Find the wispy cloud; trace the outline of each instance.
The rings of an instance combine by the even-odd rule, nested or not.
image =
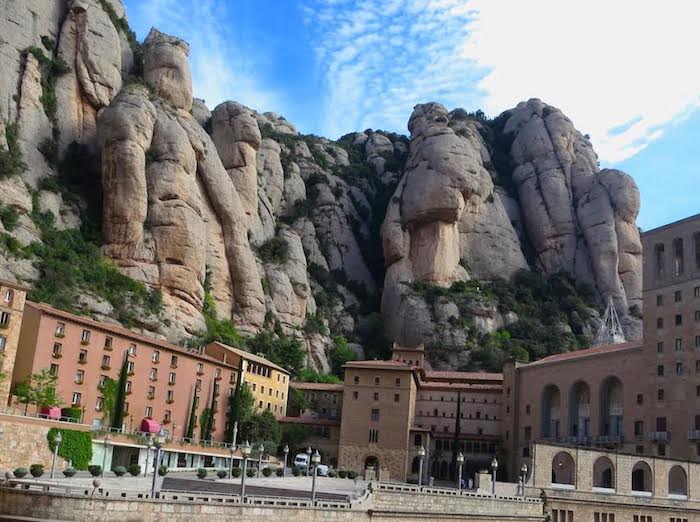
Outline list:
[[[283,97],[282,90],[274,89],[261,84],[255,72],[257,64],[264,59],[264,49],[260,49],[260,54],[255,53],[248,47],[240,49],[231,37],[231,21],[235,19],[235,12],[230,3],[224,0],[151,0],[137,4],[135,16],[160,30],[184,39],[190,44],[190,62],[192,71],[194,96],[205,99],[210,109],[224,101],[233,99],[251,107],[262,110],[279,106],[279,100]],[[133,17],[134,13],[130,10],[129,17]]]
[[[668,125],[683,118],[700,105],[700,70],[693,65],[692,52],[700,46],[700,33],[694,28],[700,13],[700,4],[678,0],[661,3],[630,0],[591,0],[577,3],[558,0],[370,0],[307,0],[304,10],[326,84],[324,132],[332,136],[367,127],[403,129],[414,104],[434,100],[451,107],[481,108],[494,115],[530,97],[538,97],[562,109],[583,132],[589,133],[602,160],[615,163],[632,156],[662,135]]]

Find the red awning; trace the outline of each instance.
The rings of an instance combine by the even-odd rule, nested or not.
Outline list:
[[[43,407],[41,410],[41,414],[45,416],[46,418],[59,420],[61,417],[61,408],[57,407]]]
[[[161,428],[160,423],[154,420],[150,419],[144,418],[141,423],[141,429],[140,431],[148,433],[156,433],[160,432]]]

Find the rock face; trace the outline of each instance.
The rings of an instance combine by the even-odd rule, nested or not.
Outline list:
[[[302,338],[309,366],[328,372],[334,336],[346,336],[354,350],[369,357],[383,357],[392,340],[405,345],[425,343],[434,365],[444,367],[476,366],[474,353],[494,332],[538,329],[537,324],[481,294],[480,284],[515,289],[514,277],[567,273],[571,284],[588,286],[593,301],[555,318],[547,329],[589,340],[599,320],[595,307],[612,298],[629,339],[641,336],[641,247],[636,222],[640,197],[632,178],[616,170],[599,170],[591,145],[560,111],[538,100],[526,101],[492,121],[433,103],[417,105],[408,122],[410,137],[372,130],[346,135],[336,141],[300,134],[294,124],[272,111],[261,113],[230,100],[209,109],[203,99],[193,99],[188,43],[154,29],[140,46],[128,28],[122,0],[7,1],[0,16],[0,149],[18,151],[26,168],[0,179],[0,205],[18,218],[0,226],[4,242],[19,248],[40,240],[50,212],[56,230],[76,229],[89,218],[89,209],[102,213],[103,251],[125,275],[163,292],[164,322],[149,316],[138,323],[144,331],[179,342],[205,328],[205,303],[214,304],[219,319],[229,319],[245,334],[267,329]],[[38,279],[37,260],[0,249],[0,275],[29,283]],[[77,307],[104,320],[118,320],[115,308],[88,292]],[[101,189],[102,199],[94,202],[85,186]],[[99,167],[98,181],[86,166]]]

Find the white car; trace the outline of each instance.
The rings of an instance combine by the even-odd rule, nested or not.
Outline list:
[[[329,475],[328,474],[329,469],[327,465],[319,464],[317,466],[317,476],[321,476],[325,477]]]
[[[294,460],[293,465],[305,471],[308,465],[309,456],[304,453],[300,453],[295,456]]]

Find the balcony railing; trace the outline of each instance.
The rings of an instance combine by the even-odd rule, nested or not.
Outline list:
[[[688,439],[691,440],[696,440],[700,439],[700,430],[691,430],[689,431],[688,432]]]
[[[564,442],[568,444],[579,445],[591,445],[592,441],[591,437],[587,436],[570,436],[565,438],[564,437]]]
[[[648,440],[653,441],[658,441],[665,442],[669,440],[670,438],[670,432],[666,431],[656,431],[648,433]]]
[[[603,435],[595,437],[595,442],[598,444],[621,444],[623,441],[623,435]]]

